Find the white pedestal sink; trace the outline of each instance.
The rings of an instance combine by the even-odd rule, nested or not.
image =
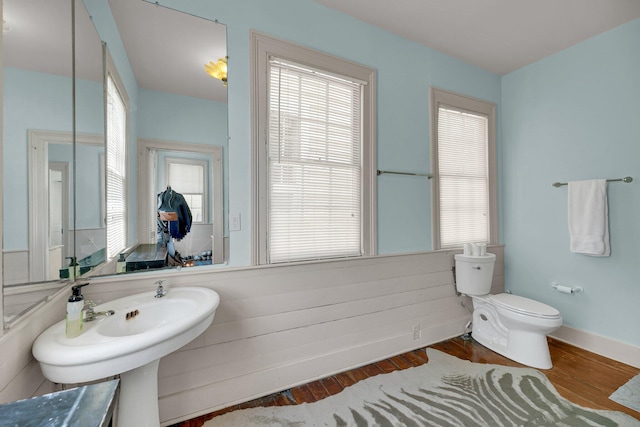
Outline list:
[[[84,323],[82,335],[70,339],[65,337],[65,321],[58,322],[43,332],[33,344],[33,355],[40,363],[44,376],[53,382],[70,384],[92,381],[120,374],[121,385],[117,423],[118,427],[159,426],[157,375],[160,358],[184,346],[206,330],[212,322],[219,302],[219,295],[211,289],[196,287],[170,288],[164,297],[156,298],[155,290],[118,299],[96,307],[94,311],[115,310],[115,315]]]

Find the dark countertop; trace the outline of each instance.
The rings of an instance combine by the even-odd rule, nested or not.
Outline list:
[[[52,393],[41,396],[0,405],[0,426],[5,427],[105,427],[109,425],[113,412],[119,381],[117,379]]]
[[[167,248],[159,244],[154,243],[152,244],[140,244],[126,257],[126,271],[128,272],[132,271],[162,268],[167,265]]]

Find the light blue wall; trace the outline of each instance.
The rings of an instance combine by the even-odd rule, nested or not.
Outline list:
[[[223,103],[143,89],[139,89],[139,107],[136,113],[138,118],[138,137],[220,146],[226,147],[227,105]]]
[[[4,184],[3,201],[4,226],[3,231],[3,250],[28,249],[29,206],[28,201],[28,156],[27,133],[28,129],[63,131],[72,132],[72,112],[71,79],[65,77],[4,67],[3,98],[4,121],[3,132],[3,180]]]
[[[77,175],[76,180],[76,192],[78,196],[78,202],[75,228],[79,230],[86,229],[96,229],[103,228],[102,209],[103,202],[100,187],[103,181],[101,177],[101,155],[105,155],[103,147],[78,144],[76,150]],[[69,164],[69,193],[70,197],[69,216],[69,229],[73,229],[74,218],[72,197],[73,191],[72,179],[74,166],[72,160],[72,144],[49,144],[49,161]]]
[[[418,172],[430,171],[429,148],[428,91],[430,85],[498,103],[500,96],[500,77],[347,16],[308,0],[248,0],[237,2],[214,0],[194,0],[187,2],[176,0],[162,0],[161,4],[211,19],[216,19],[227,25],[229,64],[229,174],[229,212],[242,214],[242,231],[230,233],[230,264],[247,266],[250,262],[251,187],[250,178],[251,139],[249,69],[249,37],[251,29],[360,63],[377,70],[377,100],[378,114],[377,143],[378,169]],[[430,205],[430,183],[423,178],[379,176],[378,181],[378,252],[382,254],[429,250],[431,246]]]
[[[639,246],[640,238],[640,20],[636,20],[503,77],[502,86],[503,223],[504,229],[506,286],[515,293],[534,298],[558,308],[563,315],[565,325],[640,346],[637,305],[640,300]],[[609,183],[608,190],[611,257],[600,258],[570,253],[567,220],[567,187],[553,188],[551,184],[557,181],[621,177],[631,175],[636,179],[632,184]],[[552,281],[585,288],[585,293],[572,296],[554,292],[550,286]]]

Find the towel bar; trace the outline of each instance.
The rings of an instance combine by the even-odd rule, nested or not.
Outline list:
[[[631,176],[627,176],[623,178],[613,179],[606,179],[607,182],[617,182],[621,181],[625,183],[629,183],[633,181],[633,179]],[[552,186],[557,187],[568,185],[568,183],[566,183],[556,182],[552,184]]]
[[[408,175],[413,176],[428,177],[426,178],[430,179],[434,176],[431,174],[414,173],[404,172],[387,171],[383,170],[377,170],[377,175],[388,174]]]

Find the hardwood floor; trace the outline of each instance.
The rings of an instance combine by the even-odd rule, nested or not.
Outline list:
[[[640,420],[640,413],[618,404],[608,398],[615,390],[634,376],[640,373],[640,369],[629,366],[553,339],[548,339],[552,360],[554,365],[552,369],[543,371],[561,395],[573,402],[582,406],[591,408],[622,411]],[[427,355],[423,348],[313,382],[219,411],[176,424],[171,427],[200,427],[208,420],[218,415],[238,409],[260,406],[282,406],[313,402],[337,393],[349,386],[369,377],[427,363]],[[497,354],[473,341],[466,341],[459,337],[429,346],[457,357],[479,363],[488,363],[520,367],[524,366]]]

